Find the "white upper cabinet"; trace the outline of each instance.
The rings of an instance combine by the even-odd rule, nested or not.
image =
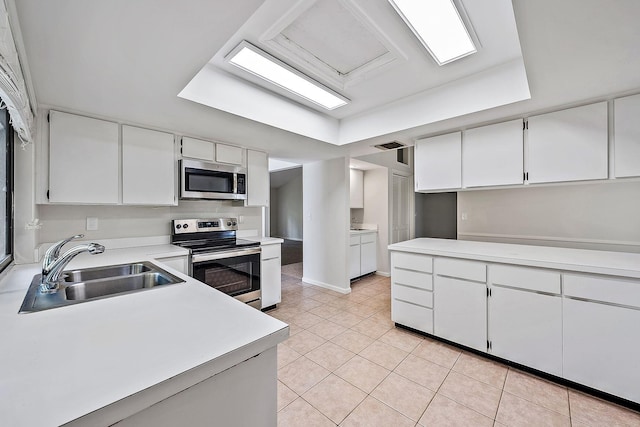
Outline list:
[[[475,187],[523,184],[523,120],[519,119],[511,121],[473,129],[465,131],[462,144],[462,174],[464,187]]]
[[[50,111],[49,180],[49,200],[53,203],[106,204],[117,204],[119,200],[119,124],[55,111]]]
[[[364,173],[362,170],[350,169],[350,208],[364,208],[364,185],[363,181]]]
[[[238,147],[222,144],[216,143],[216,162],[223,163],[238,165],[244,165],[244,149]]]
[[[615,147],[614,153],[615,165],[615,178],[636,176],[640,176],[640,127],[637,122],[640,117],[640,95],[636,95],[614,100],[614,135]]]
[[[270,179],[268,167],[268,157],[266,153],[251,150],[247,150],[247,198],[244,206],[269,206],[270,184]]]
[[[607,102],[603,102],[532,117],[528,118],[528,182],[535,183],[586,180],[607,179],[608,175],[608,153]]]
[[[461,132],[453,133],[430,138],[427,138],[416,141],[414,155],[415,191],[421,191],[455,189],[461,188]]]
[[[177,204],[175,193],[176,170],[175,163],[174,135],[167,133],[124,125],[122,125],[122,166],[123,204],[150,205],[173,205]]]
[[[187,137],[182,137],[182,143],[181,152],[183,157],[198,159],[206,161],[214,161],[214,155],[215,151],[213,142],[196,139]]]

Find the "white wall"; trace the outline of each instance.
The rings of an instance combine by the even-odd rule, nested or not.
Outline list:
[[[303,212],[304,216],[303,261],[303,281],[345,293],[350,293],[350,282],[348,276],[349,197],[349,166],[348,159],[344,157],[306,164],[303,167]]]
[[[39,216],[38,209],[34,201],[35,152],[33,144],[29,144],[22,148],[18,137],[15,134],[14,157],[14,257],[16,264],[30,263],[35,261],[35,249],[37,245],[39,233],[37,228],[28,226]]]
[[[640,252],[640,181],[613,181],[613,182],[517,188],[513,189],[458,192],[458,239],[545,245],[631,252]],[[467,221],[461,221],[461,213],[467,213]]]
[[[276,199],[271,199],[272,213],[275,206],[278,218],[274,218],[276,228],[271,230],[271,235],[284,238],[296,240],[302,240],[303,236],[303,185],[302,174],[298,177],[293,179],[271,192],[276,194]]]
[[[378,224],[377,245],[377,272],[383,274],[390,274],[390,263],[388,250],[390,225],[389,218],[390,174],[388,168],[378,168],[364,171],[364,205],[362,222],[368,224]]]

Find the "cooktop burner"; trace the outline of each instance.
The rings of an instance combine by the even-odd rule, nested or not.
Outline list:
[[[171,243],[188,249],[193,253],[197,253],[214,252],[252,247],[261,245],[260,243],[252,241],[236,238],[237,226],[237,218],[215,218],[213,219],[198,219],[176,220],[172,220],[172,228]]]

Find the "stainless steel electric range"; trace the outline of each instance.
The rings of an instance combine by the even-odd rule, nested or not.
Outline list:
[[[260,243],[237,238],[237,218],[214,218],[212,219],[192,219],[172,220],[172,226],[171,243],[186,248],[190,250],[190,275],[196,279],[216,289],[256,308],[261,309],[260,266]]]

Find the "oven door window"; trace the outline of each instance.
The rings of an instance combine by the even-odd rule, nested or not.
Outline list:
[[[212,261],[208,261],[198,262],[193,264],[193,276],[198,280],[230,296],[236,296],[246,293],[260,290],[260,270],[259,255],[250,255]]]
[[[186,168],[185,171],[185,190],[195,192],[228,193],[234,193],[234,174],[229,172],[209,171],[200,169]]]

